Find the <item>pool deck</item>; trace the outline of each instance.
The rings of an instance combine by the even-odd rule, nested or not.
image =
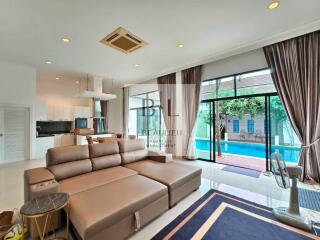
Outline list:
[[[227,165],[232,165],[247,168],[252,169],[263,172],[266,171],[266,164],[265,159],[239,155],[222,153],[222,156],[217,156],[216,158],[216,162],[219,163]],[[197,154],[199,158],[201,158],[205,159],[209,159],[209,152],[207,151],[199,151],[198,149]]]
[[[266,163],[265,159],[255,158],[243,156],[235,155],[223,154],[221,157],[217,156],[216,161],[218,163],[229,165],[232,165],[247,168],[257,170],[262,172],[266,171]]]

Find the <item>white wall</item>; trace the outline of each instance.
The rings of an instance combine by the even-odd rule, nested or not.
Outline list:
[[[209,63],[203,65],[202,72],[202,80],[206,80],[238,73],[265,68],[269,67],[268,66],[262,49],[258,49],[245,53],[237,55],[224,59]]]
[[[16,106],[27,107],[30,112],[30,129],[29,136],[30,142],[27,144],[30,145],[29,154],[31,159],[34,156],[35,152],[36,128],[35,124],[34,109],[36,98],[36,69],[26,66],[5,62],[0,61],[0,104],[6,106]]]

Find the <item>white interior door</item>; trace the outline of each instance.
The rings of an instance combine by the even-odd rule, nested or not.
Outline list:
[[[2,135],[0,145],[2,149],[2,156],[1,163],[7,163],[24,160],[26,158],[27,140],[27,109],[23,108],[2,108],[0,111],[0,117],[2,124],[0,122],[0,130],[2,127]]]

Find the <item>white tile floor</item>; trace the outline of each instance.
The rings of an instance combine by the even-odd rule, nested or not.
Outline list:
[[[202,183],[199,190],[191,194],[183,200],[176,206],[163,214],[131,237],[130,239],[149,239],[191,205],[211,188],[225,192],[269,207],[288,206],[289,191],[279,188],[274,180],[273,176],[266,176],[262,175],[258,178],[250,177],[229,172],[221,171],[224,165],[211,163],[202,161],[180,161],[185,164],[190,164],[202,167],[203,171],[202,178]],[[0,211],[8,210],[21,207],[23,203],[23,173],[25,169],[37,167],[45,166],[45,159],[37,160],[26,161],[3,165],[0,165]],[[305,213],[319,221],[320,219],[320,214],[306,209],[301,209]],[[299,187],[306,188],[319,191],[319,186],[310,186],[299,182]]]

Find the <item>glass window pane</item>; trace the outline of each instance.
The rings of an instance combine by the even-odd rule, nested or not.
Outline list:
[[[138,120],[137,114],[137,110],[135,109],[131,110],[129,110],[129,117],[130,121],[128,123],[128,131],[130,135],[137,135],[137,118]]]
[[[160,111],[159,107],[153,107],[155,108],[150,108],[148,109],[149,117],[149,125],[148,129],[149,135],[149,143],[148,145],[150,149],[155,149],[159,150],[160,148]]]
[[[271,121],[271,143],[272,147],[271,152],[276,152],[280,153],[285,161],[290,164],[298,164],[300,156],[301,144],[293,128],[289,119],[282,103],[279,96],[271,96],[270,99],[270,105],[271,109],[270,113]]]
[[[238,75],[236,76],[237,96],[249,95],[253,94],[266,93],[271,93],[276,92],[273,81],[271,75],[270,70],[263,70],[259,71],[255,71],[255,72]]]
[[[196,154],[197,158],[206,159],[206,160],[210,160],[210,118],[211,120],[210,111],[210,107],[209,103],[200,103],[198,116],[197,120],[196,131],[195,143],[196,149]]]
[[[159,91],[155,91],[157,92],[152,92],[148,93],[148,106],[160,106],[160,100]]]
[[[233,76],[231,77],[221,78],[203,82],[201,88],[201,100],[209,99],[222,98],[227,97],[231,97],[235,96],[234,87],[234,78]]]
[[[236,98],[228,100],[219,100],[215,106],[215,118],[217,121],[214,127],[216,127],[216,134],[215,138],[216,142],[215,152],[215,158],[218,163],[233,165],[241,167],[255,169],[261,171],[266,171],[266,154],[265,133],[263,135],[265,114],[265,97],[251,97],[249,98]]]
[[[147,103],[147,94],[141,94],[143,95],[130,96],[129,101],[129,109],[135,108],[139,108],[144,107]]]
[[[129,134],[134,135],[145,140],[146,144],[151,148],[156,149],[160,149],[161,143],[165,138],[165,130],[164,132],[164,136],[160,135],[162,132],[164,124],[163,118],[162,118],[159,106],[160,106],[159,92],[157,91],[129,97],[129,121],[128,125],[129,130]]]

